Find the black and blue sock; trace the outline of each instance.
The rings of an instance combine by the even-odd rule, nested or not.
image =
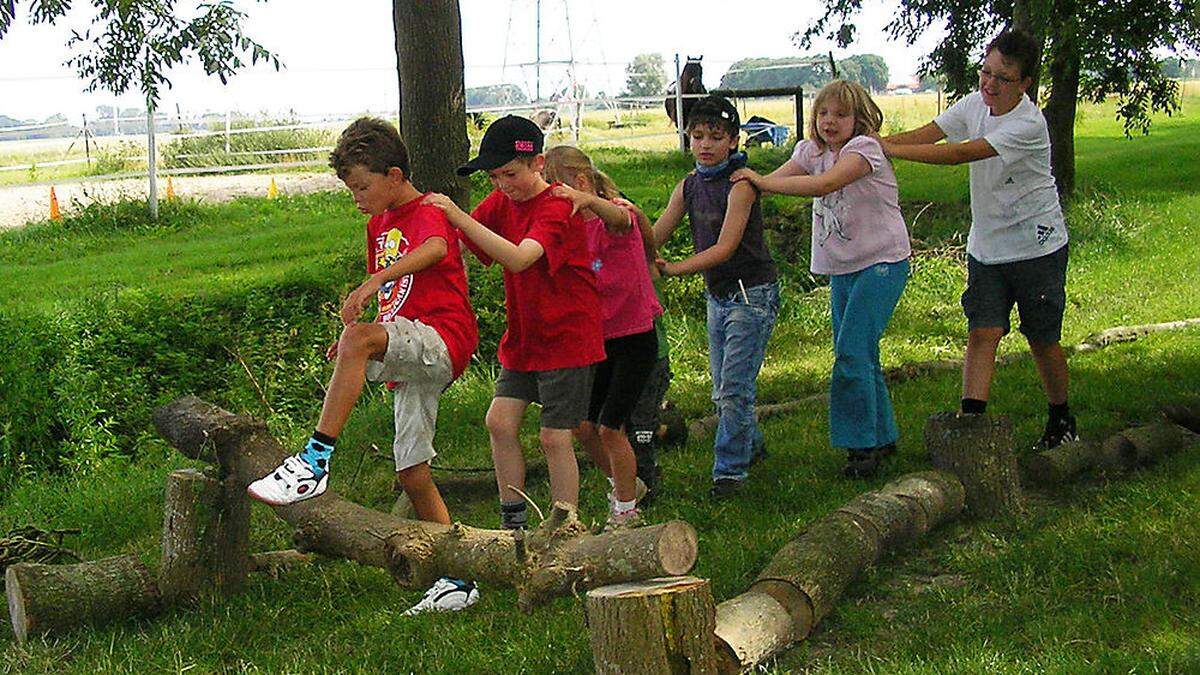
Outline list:
[[[318,478],[328,471],[329,460],[335,448],[336,438],[315,430],[300,454],[300,458],[308,463],[313,472]]]

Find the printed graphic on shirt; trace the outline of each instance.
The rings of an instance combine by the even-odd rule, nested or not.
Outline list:
[[[843,198],[843,191],[839,190],[821,197],[815,197],[812,202],[815,224],[819,229],[816,233],[816,240],[819,245],[823,246],[830,236],[835,235],[842,241],[852,241],[851,237],[844,233],[840,216],[845,214],[846,205]]]
[[[379,321],[393,321],[399,314],[412,289],[413,275],[409,274],[397,279],[386,283],[378,290],[379,314]],[[401,230],[393,228],[376,237],[375,248],[377,252],[375,261],[376,269],[382,269],[390,266],[400,260],[408,246],[408,242]]]
[[[1037,239],[1040,245],[1044,246],[1054,232],[1056,227],[1039,224],[1036,227],[1036,233]]]

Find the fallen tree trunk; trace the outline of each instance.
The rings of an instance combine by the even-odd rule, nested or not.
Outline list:
[[[938,470],[902,476],[877,491],[866,493],[813,523],[775,554],[746,593],[718,605],[716,633],[723,671],[739,670],[753,665],[805,637],[828,614],[851,581],[880,556],[911,541],[961,513],[966,500],[962,484],[952,475]]]
[[[1082,441],[1065,444],[1029,457],[1022,462],[1023,475],[1032,482],[1044,485],[1060,484],[1089,471],[1122,472],[1153,463],[1170,453],[1191,446],[1200,441],[1200,436],[1177,424],[1162,421],[1118,432],[1099,444]]]
[[[1012,446],[1011,422],[1004,416],[977,415],[949,412],[930,415],[925,428],[925,441],[935,467],[953,474],[961,481],[965,491],[967,510],[972,516],[983,518],[1017,516],[1023,511],[1023,501],[1019,483],[1019,474]]]
[[[102,622],[156,614],[161,606],[158,590],[152,575],[135,556],[128,555],[69,565],[51,565],[32,563],[18,563],[7,568],[5,576],[7,605],[14,634],[21,643],[34,636],[65,631],[85,623]]]
[[[311,565],[317,556],[292,549],[283,550],[255,553],[250,555],[250,571],[265,574],[273,578],[277,577],[284,571],[298,567]]]
[[[550,519],[524,541],[517,541],[512,532],[408,520],[360,506],[328,490],[325,495],[288,506],[272,507],[277,515],[295,527],[294,537],[298,550],[348,559],[387,570],[400,584],[421,588],[440,576],[456,576],[517,587],[523,608],[528,609],[557,596],[601,585],[688,573],[695,562],[697,551],[695,530],[685,522],[678,521],[595,536],[587,534],[570,509],[555,508]],[[160,433],[186,456],[217,462],[242,488],[277,466],[288,453],[258,421],[234,415],[194,397],[185,397],[155,411],[155,423]]]
[[[715,608],[708,580],[692,577],[672,577],[600,587],[587,592],[585,608],[596,672],[601,674],[650,673],[707,674],[718,672],[714,648]]]

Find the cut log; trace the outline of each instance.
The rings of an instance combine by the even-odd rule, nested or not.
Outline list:
[[[1091,442],[1082,440],[1062,444],[1055,448],[1041,452],[1022,459],[1020,465],[1023,477],[1033,483],[1043,485],[1059,485],[1079,475],[1096,468],[1102,459],[1100,445]]]
[[[243,490],[228,491],[223,482],[194,469],[182,469],[169,474],[166,485],[162,547],[162,560],[159,572],[159,587],[165,600],[170,603],[192,599],[206,592],[229,594],[242,590],[250,565],[248,550],[249,529],[248,504]]]
[[[1126,468],[1133,468],[1150,464],[1171,453],[1195,444],[1200,437],[1182,426],[1167,422],[1160,421],[1155,423],[1125,430],[1119,434],[1127,440],[1132,451],[1126,458]]]
[[[796,641],[804,639],[818,622],[828,614],[849,583],[884,552],[908,542],[960,514],[964,507],[965,489],[953,475],[939,470],[904,475],[878,490],[860,496],[830,514],[819,519],[777,552],[745,594],[718,605],[716,635],[723,670],[727,672],[751,667]]]
[[[455,576],[517,587],[525,610],[560,595],[603,585],[687,573],[695,563],[697,550],[695,529],[681,521],[593,536],[570,514],[556,508],[545,526],[530,534],[527,545],[518,546],[511,532],[407,520],[360,506],[328,490],[324,495],[292,505],[273,508],[277,516],[293,525],[297,550],[352,560],[387,570],[400,584],[423,588],[440,576]],[[277,466],[288,453],[258,422],[234,415],[193,397],[186,397],[155,411],[155,423],[160,433],[186,456],[217,461],[241,489]]]
[[[954,413],[936,413],[928,419],[925,429],[925,441],[935,467],[953,473],[963,483],[968,513],[976,517],[1017,516],[1023,512],[1023,499],[1020,491],[1018,470],[1012,447],[1011,423],[1005,416],[978,415]]]
[[[1195,433],[1200,433],[1200,400],[1192,399],[1166,406],[1163,411],[1168,420],[1185,428]]]
[[[586,614],[596,672],[602,674],[649,673],[695,674],[712,674],[718,671],[714,648],[715,608],[708,580],[681,576],[605,586],[588,591],[586,598]]]
[[[798,632],[788,612],[773,596],[758,592],[746,592],[717,606],[715,636],[717,640],[718,669],[723,673],[738,673],[746,666],[761,662],[789,646]]]
[[[97,623],[155,614],[161,607],[159,593],[152,575],[135,556],[128,555],[69,565],[49,565],[30,563],[18,563],[7,568],[5,578],[8,610],[14,633],[20,643],[39,635],[62,632],[86,623]]]

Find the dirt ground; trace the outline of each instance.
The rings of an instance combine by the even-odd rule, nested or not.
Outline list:
[[[266,174],[213,175],[172,177],[171,181],[176,195],[211,202],[227,201],[242,196],[266,196],[271,179],[275,179],[278,190],[282,195],[341,189],[342,184],[331,171],[318,173],[282,173],[274,176]],[[99,181],[66,182],[53,186],[61,209],[64,214],[96,200],[110,201],[120,197],[147,197],[149,188],[146,178]],[[39,185],[0,187],[0,229],[19,227],[30,221],[46,219],[49,214],[51,185]],[[161,178],[158,186],[159,198],[163,200],[167,187],[167,178]]]

